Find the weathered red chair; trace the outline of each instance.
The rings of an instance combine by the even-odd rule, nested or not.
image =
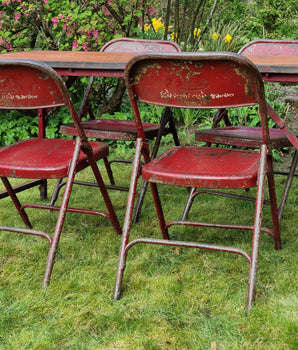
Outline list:
[[[111,119],[96,119],[89,103],[89,98],[92,88],[94,77],[91,76],[79,114],[82,116],[88,112],[90,116],[90,120],[81,122],[87,137],[102,140],[127,141],[135,141],[137,137],[137,133],[134,121]],[[118,38],[110,41],[102,47],[101,52],[143,52],[148,51],[171,52],[178,52],[182,50],[175,42],[154,40],[123,38]],[[171,111],[167,107],[163,114],[160,124],[152,123],[144,123],[144,130],[146,139],[155,139],[155,143],[152,152],[152,157],[156,157],[162,136],[172,133],[175,145],[179,145],[179,142]],[[110,164],[114,162],[126,163],[130,162],[122,159],[114,159],[109,162],[105,161],[107,171],[111,184],[108,188],[116,189],[124,191],[128,191],[128,187],[116,186]],[[134,221],[137,221],[147,187],[147,183],[144,183],[141,190],[140,195],[136,204],[135,211]],[[73,124],[61,125],[60,131],[65,134],[72,135],[76,135],[77,132]],[[87,185],[89,183],[80,183]],[[57,194],[52,198],[56,198]]]
[[[62,79],[53,69],[46,65],[33,60],[1,60],[0,67],[1,86],[0,91],[0,109],[10,110],[19,109],[17,110],[48,108],[66,106],[73,120],[79,136],[76,140],[36,138],[22,140],[0,149],[0,177],[7,191],[27,228],[0,226],[0,231],[7,231],[43,237],[49,241],[49,249],[43,283],[44,288],[50,281],[52,271],[66,212],[90,214],[103,216],[111,221],[117,233],[121,235],[121,229],[96,162],[107,156],[109,151],[107,144],[100,142],[88,142],[65,85]],[[66,186],[60,207],[28,203],[22,205],[19,201],[11,186],[8,178],[45,179],[52,179],[67,178]],[[89,166],[91,167],[107,208],[107,212],[95,210],[68,207],[71,192],[75,174]],[[53,235],[33,229],[25,210],[27,208],[51,209],[59,211],[56,225]]]
[[[267,121],[267,112],[262,78],[256,67],[248,60],[236,54],[228,53],[186,53],[181,54],[157,54],[137,55],[129,63],[126,69],[125,76],[129,98],[137,127],[139,139],[137,144],[129,195],[123,230],[114,295],[115,299],[119,297],[128,250],[137,243],[146,243],[207,249],[234,253],[244,256],[249,262],[248,301],[246,306],[250,310],[255,294],[259,244],[261,229],[272,235],[276,250],[281,248],[272,163],[272,159]],[[138,107],[139,102],[182,108],[220,108],[259,105],[263,134],[263,138],[258,151],[190,146],[170,148],[162,155],[151,161]],[[189,221],[171,221],[166,224],[156,184],[213,189],[220,188],[233,189],[257,187],[254,223],[250,226],[221,223],[212,223]],[[239,248],[218,245],[183,241],[171,241],[167,230],[174,225],[178,225],[253,230],[251,254]],[[153,197],[163,239],[143,238],[129,240],[132,211],[138,175],[140,171],[144,180],[149,182]],[[266,175],[270,194],[273,229],[261,228],[264,189]],[[142,154],[146,164],[141,168],[140,159]],[[158,79],[159,85],[154,83]]]
[[[238,52],[239,54],[246,55],[264,55],[269,54],[267,55],[286,56],[298,56],[298,40],[286,40],[264,39],[258,39],[250,42],[243,46]]]
[[[258,147],[262,140],[262,129],[257,127],[243,126],[232,126],[229,118],[227,109],[220,109],[214,119],[213,125],[212,129],[198,130],[195,133],[195,139],[198,141],[203,141],[209,144],[222,144],[242,147],[253,148]],[[274,121],[278,128],[274,129],[269,129],[270,135],[270,149],[278,149],[294,146],[296,150],[293,157],[289,172],[274,171],[277,174],[287,175],[287,179],[283,193],[280,202],[278,213],[279,221],[281,220],[289,193],[295,174],[298,162],[298,131],[292,132],[286,125],[269,104],[267,104],[267,112]],[[239,50],[239,54],[249,57],[249,55],[291,55],[298,56],[298,40],[281,40],[261,39],[250,42]],[[185,221],[194,199],[198,194],[206,192],[205,190],[196,190],[194,187],[190,192],[187,203],[185,207],[182,219]],[[255,200],[247,196],[234,196],[230,194],[225,194],[221,192],[213,192],[214,195],[228,196],[235,198],[240,198],[244,200]],[[220,120],[225,120],[226,127],[218,127]]]

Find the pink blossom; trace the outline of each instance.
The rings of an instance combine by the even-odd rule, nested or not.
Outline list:
[[[60,19],[63,19],[64,18],[64,14],[61,14],[60,17]]]
[[[72,45],[72,49],[75,50],[79,48],[79,44],[77,40],[74,40]]]
[[[53,24],[54,22],[54,27],[57,27],[58,25],[58,18],[57,17],[53,17],[52,20]]]
[[[155,11],[152,5],[150,5],[149,7],[148,5],[147,12],[149,15],[154,15],[155,13]]]
[[[14,50],[13,49],[12,45],[8,43],[5,44],[7,45],[5,45],[7,50],[10,51]]]
[[[48,2],[48,0],[44,0],[44,4],[47,4]]]
[[[88,51],[88,43],[84,43],[83,42],[82,47],[84,51]]]
[[[106,6],[103,6],[103,10],[102,10],[104,15],[107,16],[111,15],[110,14],[110,13]]]
[[[15,16],[15,20],[18,21],[20,19],[21,15],[20,13],[16,13]]]

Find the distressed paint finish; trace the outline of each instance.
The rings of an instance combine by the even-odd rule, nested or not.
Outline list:
[[[94,138],[102,140],[129,141],[135,141],[137,138],[137,129],[134,121],[128,121],[113,119],[96,119],[91,109],[89,102],[89,97],[95,77],[91,77],[87,88],[85,94],[80,110],[84,112],[88,111],[91,119],[81,123],[88,138]],[[180,52],[181,49],[179,45],[169,41],[123,38],[118,38],[110,41],[101,48],[101,54],[114,56],[118,54],[124,55],[141,52],[168,52],[166,53]],[[156,139],[151,156],[154,157],[157,153],[159,146],[162,137],[168,134],[172,134],[175,145],[179,145],[179,141],[171,110],[166,109],[163,114],[160,123],[143,123],[143,127],[146,139]],[[123,191],[124,190],[128,191],[128,187],[118,186],[115,182],[110,164],[116,162],[127,163],[131,162],[123,159],[114,159],[106,163],[106,169],[111,183],[110,188]],[[135,215],[134,221],[137,221],[140,212],[147,187],[147,183],[144,183],[141,190],[140,195],[136,204]],[[60,131],[65,134],[75,136],[77,131],[72,122],[71,124],[61,126]],[[56,200],[53,195],[52,200]]]
[[[44,288],[50,281],[56,254],[65,217],[67,212],[90,214],[103,216],[111,221],[117,234],[121,234],[120,226],[96,162],[108,155],[108,147],[105,143],[95,142],[88,142],[63,80],[53,69],[43,63],[30,60],[18,60],[0,60],[0,78],[2,82],[0,90],[0,109],[45,109],[62,106],[66,106],[79,135],[76,140],[66,139],[48,139],[41,137],[22,140],[0,149],[0,177],[26,228],[12,227],[1,225],[0,230],[37,236],[47,239],[49,243],[49,248],[43,282]],[[62,176],[67,178],[64,194],[60,206],[46,205],[26,203],[22,205],[10,183],[9,178],[52,179],[60,179]],[[68,206],[71,192],[74,181],[75,174],[89,166],[91,167],[98,187],[104,200],[107,212],[82,208],[72,208]],[[54,231],[51,236],[46,232],[34,230],[24,208],[34,208],[58,211],[58,217]]]
[[[298,40],[282,40],[260,39],[249,43],[239,50],[240,53],[253,61],[261,72],[266,72],[266,74],[262,74],[263,80],[269,80],[283,82],[298,82]],[[260,147],[263,140],[262,129],[258,127],[240,126],[231,126],[227,109],[219,109],[213,121],[212,129],[196,130],[195,135],[196,140],[205,142],[208,144],[221,144],[252,148]],[[269,117],[273,120],[278,128],[269,129],[269,145],[270,149],[277,149],[294,146],[295,152],[289,171],[281,174],[287,175],[287,179],[281,199],[278,211],[279,222],[282,217],[285,205],[293,179],[297,165],[298,159],[298,131],[292,131],[268,103],[266,103],[267,112]],[[197,194],[203,191],[191,191],[184,211],[183,218],[185,219],[194,199]],[[282,63],[285,67],[282,75],[278,70],[278,66]],[[217,127],[219,122],[224,119],[226,127]],[[251,200],[251,197],[244,196],[240,196],[241,199]],[[215,194],[223,196],[225,194],[218,192]]]
[[[152,51],[153,52],[178,52],[182,50],[179,45],[171,41],[155,40],[138,39],[121,37],[123,38],[117,38],[112,40],[107,43],[101,48],[101,52],[127,53]]]
[[[283,40],[261,39],[257,39],[247,44],[240,49],[238,53],[247,57],[256,64],[263,77],[263,80],[267,81],[284,82],[298,82],[298,40]],[[282,69],[280,68],[282,64]]]
[[[29,68],[25,70],[17,66],[11,66],[11,68],[4,67],[0,69],[0,82],[1,86],[0,97],[0,108],[31,109],[35,108],[37,109],[42,107],[49,108],[65,105],[62,94],[54,80],[49,79],[48,77],[41,72],[38,72],[34,69]]]
[[[238,53],[247,55],[274,56],[298,56],[298,40],[283,40],[261,39],[256,40],[252,41],[245,45],[240,49]]]
[[[212,54],[208,59],[199,64],[191,62],[187,65],[181,60],[175,60],[174,55],[170,62],[162,58],[157,62],[150,61],[150,55],[145,61],[135,65],[133,75],[135,76],[130,81],[140,100],[147,103],[154,101],[161,105],[168,106],[196,108],[199,106],[202,108],[218,108],[222,106],[233,106],[235,96],[241,94],[243,106],[257,103],[255,98],[257,86],[251,84],[247,84],[248,78],[253,74],[260,75],[257,70],[247,70],[239,69],[238,63],[233,61],[231,56],[231,62],[216,63],[216,69],[212,60]],[[142,90],[145,83],[148,89]],[[214,80],[209,78],[214,76]],[[158,88],[162,85],[162,89]]]
[[[270,145],[264,89],[262,78],[256,67],[248,60],[236,54],[224,53],[187,53],[163,55],[155,53],[135,56],[128,64],[125,73],[125,78],[139,138],[137,143],[130,190],[124,225],[114,292],[114,297],[119,299],[128,250],[136,244],[143,243],[188,247],[227,252],[241,255],[249,261],[249,273],[247,311],[251,308],[255,295],[259,244],[261,230],[269,233],[274,240],[275,248],[280,250],[281,246],[271,155],[267,145]],[[182,108],[215,108],[238,107],[259,104],[262,129],[259,151],[252,151],[206,147],[174,147],[151,161],[138,106],[139,102]],[[209,189],[257,187],[255,213],[252,226],[219,223],[210,223],[195,221],[172,221],[166,223],[157,188],[158,184]],[[215,245],[213,241],[210,244],[170,240],[168,229],[174,225],[210,227],[249,230],[253,230],[252,249],[249,253],[235,247]],[[129,240],[132,213],[136,192],[136,184],[139,172],[141,154],[143,155],[145,163],[141,171],[143,179],[149,182],[163,239],[145,237]],[[270,196],[273,229],[261,227],[264,196],[265,176],[267,176]]]

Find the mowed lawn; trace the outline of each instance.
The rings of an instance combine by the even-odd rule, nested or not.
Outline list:
[[[275,252],[271,237],[263,232],[261,239],[256,301],[249,315],[246,315],[248,264],[243,257],[230,254],[192,249],[141,245],[134,246],[129,252],[123,282],[121,299],[116,301],[112,298],[121,238],[116,235],[109,221],[104,218],[69,213],[66,218],[54,267],[51,284],[45,290],[41,288],[48,246],[47,240],[36,237],[0,232],[0,349],[130,349],[255,349],[297,349],[298,319],[297,284],[297,218],[297,179],[295,177],[282,221],[281,228],[283,249]],[[216,222],[251,223],[254,215],[254,207],[252,203],[201,194],[195,201],[188,219],[211,220]],[[198,228],[179,228],[170,229],[171,238],[233,245],[250,251],[251,232]],[[139,223],[132,226],[131,236],[161,237],[150,190],[146,196]],[[180,219],[187,196],[187,190],[183,188],[159,187],[166,219]],[[74,186],[70,205],[104,206],[97,189]],[[52,232],[57,213],[53,212],[27,209],[35,228]],[[0,201],[1,225],[18,225],[23,226],[10,200],[6,198]],[[117,214],[122,225],[125,213],[127,193],[109,190]],[[131,165],[123,165],[114,173],[117,180],[124,185],[129,183]],[[19,194],[20,201],[38,201],[39,195],[38,188]],[[278,199],[282,192],[286,177],[278,176],[276,181]],[[263,224],[271,226],[270,209],[265,205]],[[89,170],[79,174],[79,179],[92,179]],[[53,192],[54,180],[49,185],[49,194]]]

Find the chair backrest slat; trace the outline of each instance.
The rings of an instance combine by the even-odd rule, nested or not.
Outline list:
[[[247,44],[240,49],[238,53],[245,55],[263,55],[286,56],[298,56],[298,40],[284,40],[262,39],[259,39],[252,41]]]
[[[24,60],[1,60],[0,67],[0,109],[27,109],[50,108],[65,105],[65,96],[63,96],[63,91],[61,91],[61,83],[62,79],[49,67],[41,63],[36,64],[36,61]]]
[[[81,139],[87,142],[86,136],[83,129],[73,104],[66,86],[63,80],[56,71],[46,64],[40,61],[19,59],[0,60],[0,109],[30,109],[35,110],[66,106]]]
[[[145,39],[123,38],[117,38],[110,41],[104,45],[101,49],[102,52],[143,52],[147,51],[168,52],[181,52],[181,47],[177,44],[173,42],[164,40],[151,40]]]
[[[264,142],[268,143],[268,126],[264,87],[261,75],[253,63],[239,54],[206,52],[207,53],[178,53],[174,54],[158,53],[137,54],[129,62],[125,71],[125,80],[139,136],[144,139],[144,135],[138,106],[138,102],[142,102],[170,107],[187,108],[223,108],[247,106],[258,104],[260,112],[263,130]]]
[[[199,53],[201,54],[154,54],[150,55],[136,55],[128,65],[126,72],[126,81],[137,96],[139,101],[154,104],[184,108],[219,108],[251,105],[259,103],[259,96],[263,91],[263,84],[261,76],[256,67],[247,60],[239,55],[235,54]]]

